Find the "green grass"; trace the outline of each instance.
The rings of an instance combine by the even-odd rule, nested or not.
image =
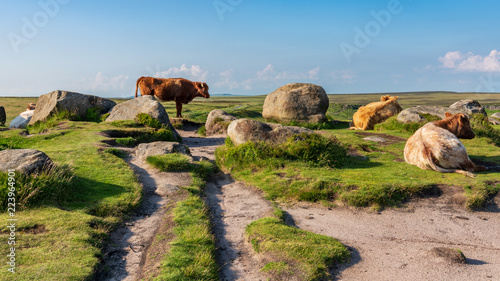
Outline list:
[[[281,219],[274,217],[266,217],[253,222],[248,225],[245,232],[248,240],[251,244],[254,251],[265,260],[271,260],[261,270],[271,276],[271,280],[285,280],[293,278],[296,280],[321,280],[327,277],[331,277],[327,270],[336,264],[345,262],[351,257],[346,247],[337,240],[330,237],[316,234],[286,225]]]
[[[90,277],[100,262],[99,256],[103,242],[109,232],[131,210],[140,204],[141,190],[133,172],[122,159],[110,153],[105,153],[95,144],[104,139],[98,132],[112,128],[108,124],[67,121],[63,127],[58,126],[50,128],[44,133],[26,137],[19,135],[22,130],[11,130],[2,132],[0,136],[0,149],[11,148],[31,148],[43,151],[60,167],[67,167],[71,170],[64,169],[58,173],[40,176],[36,178],[19,178],[18,195],[31,193],[33,185],[40,189],[26,203],[24,210],[17,210],[16,215],[21,229],[16,242],[19,255],[16,280],[83,280]],[[0,235],[0,253],[6,254],[9,247],[6,242],[9,233],[3,231]],[[0,267],[0,280],[7,280],[13,277],[7,273],[7,266],[4,262]],[[0,220],[7,221],[8,213],[0,213]],[[45,229],[38,233],[31,233],[32,229]],[[60,178],[64,174],[72,179]]]
[[[190,166],[190,159],[186,155],[178,153],[171,153],[173,154],[168,154],[152,156],[147,157],[146,162],[151,165],[155,167],[161,171],[173,172],[180,171],[185,171],[189,170]]]
[[[0,212],[5,212],[8,204],[8,198],[14,193],[17,204],[17,210],[23,210],[30,207],[40,206],[46,204],[63,204],[73,183],[73,170],[67,165],[58,166],[53,164],[52,166],[44,170],[37,174],[27,175],[16,172],[14,184],[15,191],[8,189],[8,185],[4,185],[0,186],[0,202],[2,203],[0,207]],[[9,178],[7,173],[0,172],[0,183],[7,183]]]
[[[264,190],[267,199],[289,202],[294,201],[320,202],[329,206],[344,205],[367,207],[371,206],[376,209],[393,206],[399,206],[412,197],[418,196],[439,185],[454,185],[464,188],[464,195],[467,185],[478,195],[468,197],[467,206],[477,206],[483,203],[499,186],[496,172],[479,172],[476,178],[467,178],[458,174],[443,174],[409,165],[404,162],[403,152],[405,141],[397,141],[388,145],[382,145],[362,139],[358,132],[350,130],[330,130],[325,135],[335,136],[341,144],[348,144],[368,159],[349,157],[341,161],[342,165],[332,168],[327,165],[312,165],[303,160],[283,159],[263,156],[272,156],[273,151],[269,152],[258,144],[244,144],[236,147],[228,140],[224,146],[217,149],[216,153],[218,165],[238,179]],[[478,137],[471,140],[462,140],[471,158],[491,162],[500,163],[500,155],[497,147],[491,144],[491,138]],[[383,133],[407,139],[411,134],[400,130],[384,130]],[[484,185],[493,192],[478,192]]]
[[[286,164],[291,161],[300,162],[305,163],[310,166],[325,166],[333,168],[342,166],[347,157],[347,152],[345,146],[341,145],[335,137],[326,137],[316,134],[301,134],[290,137],[285,143],[277,145],[262,142],[256,143],[250,142],[237,146],[233,144],[230,138],[226,138],[226,146],[217,149],[216,156],[219,165],[227,167],[242,167],[254,164],[258,166],[264,163],[272,167],[277,168]]]
[[[219,280],[218,271],[219,267],[215,260],[215,239],[211,229],[210,215],[208,208],[201,197],[205,183],[214,171],[216,167],[211,162],[203,161],[196,164],[190,164],[188,168],[193,176],[193,181],[191,185],[186,188],[190,193],[187,199],[179,202],[173,211],[175,226],[173,231],[176,237],[171,243],[170,252],[164,258],[161,264],[159,276],[154,280]],[[171,162],[172,159],[158,158],[157,161]],[[166,163],[159,166],[168,166]]]
[[[159,129],[163,127],[163,124],[157,119],[145,113],[141,113],[136,116],[134,121],[141,125],[146,126],[157,129]]]

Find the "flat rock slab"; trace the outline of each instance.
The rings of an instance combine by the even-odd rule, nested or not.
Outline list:
[[[363,138],[363,140],[376,142],[379,143],[383,143],[387,142],[387,140],[381,137],[369,136],[371,137],[367,137]]]

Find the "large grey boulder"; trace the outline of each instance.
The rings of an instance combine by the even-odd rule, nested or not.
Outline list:
[[[209,136],[215,134],[220,133],[224,134],[227,133],[227,128],[229,124],[233,121],[237,119],[237,118],[221,110],[217,109],[212,111],[211,111],[208,116],[205,125],[206,135]]]
[[[265,123],[248,119],[239,119],[230,123],[227,131],[230,138],[235,145],[246,143],[248,141],[257,142],[280,143],[284,143],[290,136],[303,133],[313,133],[313,131],[305,128],[290,126],[284,126],[280,124],[270,123]]]
[[[137,149],[136,154],[141,160],[145,161],[148,156],[160,155],[165,154],[175,153],[179,153],[191,156],[191,154],[188,146],[175,142],[168,142],[161,141],[157,142],[147,143],[142,143],[138,145]]]
[[[0,106],[0,126],[4,126],[6,121],[6,115],[5,108],[2,106]]]
[[[281,87],[268,95],[267,96],[264,102],[262,115],[266,119],[273,119],[282,122],[299,121],[297,122],[315,123],[327,121],[326,112],[329,106],[329,99],[324,89],[320,86],[307,83],[292,83]]]
[[[171,130],[175,138],[182,139],[171,123],[169,117],[161,103],[157,101],[154,97],[150,95],[145,95],[119,104],[114,107],[113,108],[106,120],[108,122],[112,121],[125,120],[134,120],[137,115],[141,113],[145,113],[158,120],[164,125]]]
[[[38,150],[32,149],[9,149],[0,151],[0,171],[6,172],[10,169],[14,170],[18,173],[28,174],[37,173],[45,169],[50,167],[53,163],[51,159],[43,152]]]
[[[87,118],[87,112],[89,109],[93,109],[97,110],[99,114],[106,113],[117,104],[114,101],[100,97],[91,95],[86,95],[78,93],[57,90],[39,97],[35,111],[29,123],[31,125],[39,121],[45,122],[48,117],[58,112],[67,111],[71,114],[79,117],[83,119]]]
[[[31,120],[34,113],[34,110],[29,110],[22,112],[22,113],[11,121],[9,125],[9,128],[26,128]]]
[[[451,110],[455,110],[469,115],[476,114],[481,114],[486,117],[487,115],[485,109],[481,106],[477,100],[460,100],[451,105],[450,105],[449,109]]]

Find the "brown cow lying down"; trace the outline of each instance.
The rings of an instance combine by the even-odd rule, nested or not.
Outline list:
[[[402,107],[398,104],[397,99],[399,97],[392,97],[388,95],[386,96],[382,96],[380,102],[376,102],[370,103],[365,106],[360,107],[357,112],[353,116],[353,126],[349,129],[364,130],[373,130],[375,124],[380,123],[402,111]]]
[[[474,164],[469,158],[465,148],[458,138],[471,139],[475,137],[475,135],[471,128],[467,115],[460,113],[455,115],[445,112],[446,118],[442,120],[428,123],[415,132],[415,134],[408,139],[404,149],[404,156],[407,163],[420,167],[421,169],[432,170],[444,173],[458,173],[473,177],[475,176],[470,172],[477,172],[486,170],[486,167]]]
[[[176,101],[177,117],[182,117],[181,113],[182,109],[182,104],[186,104],[192,101],[196,97],[202,97],[209,98],[208,87],[207,83],[201,82],[193,82],[189,80],[181,78],[165,78],[141,77],[137,80],[136,87],[135,97],[137,97],[137,90],[140,89],[142,95],[153,95],[162,101]]]

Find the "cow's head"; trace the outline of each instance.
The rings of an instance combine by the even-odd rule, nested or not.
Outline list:
[[[381,96],[381,102],[385,103],[384,104],[384,106],[391,105],[391,107],[393,110],[393,111],[398,113],[402,111],[403,110],[401,106],[399,104],[397,100],[398,98],[398,96],[392,96],[386,95],[388,96]]]
[[[200,96],[208,99],[209,97],[210,99],[209,91],[208,93],[209,88],[207,84],[208,83],[202,82],[194,82],[195,86],[198,91],[198,96]]]
[[[468,116],[465,114],[461,113],[453,115],[447,111],[445,114],[446,118],[442,121],[446,121],[446,125],[448,130],[454,134],[459,138],[466,139],[471,139],[475,137],[475,135],[471,127]]]
[[[28,103],[27,106],[27,110],[35,110],[36,108],[36,104],[34,103]]]

